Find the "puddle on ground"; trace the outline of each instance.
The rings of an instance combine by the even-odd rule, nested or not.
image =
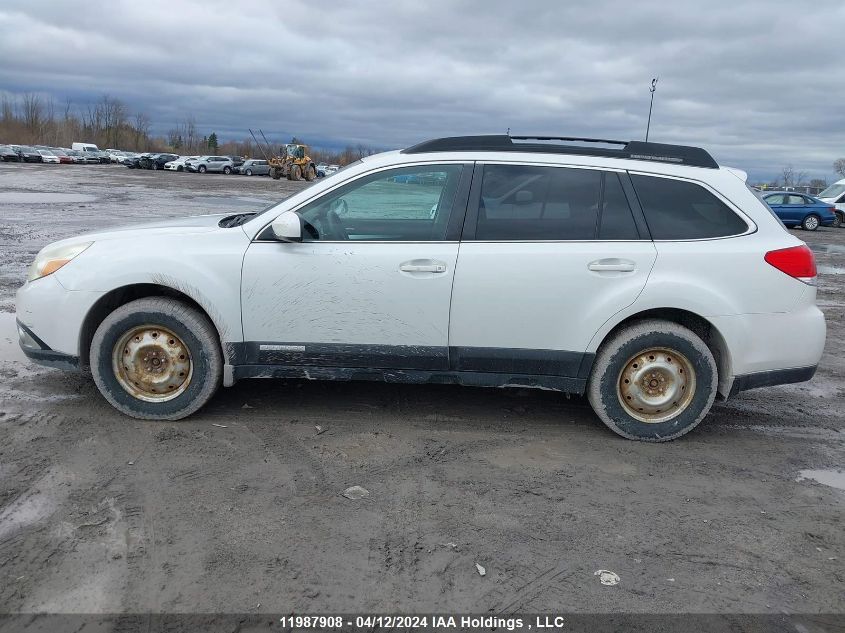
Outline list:
[[[797,481],[800,481],[809,479],[830,487],[845,491],[845,471],[829,469],[829,470],[819,469],[821,470],[802,470]]]
[[[30,362],[24,354],[19,345],[19,338],[16,323],[15,314],[11,313],[0,313],[0,362],[17,362],[29,364]]]
[[[0,192],[0,204],[40,204],[73,203],[92,202],[96,200],[95,196],[80,194],[50,193],[34,192]]]
[[[823,265],[817,265],[817,272],[823,274],[827,274],[840,275],[845,274],[845,268]]]
[[[845,254],[845,245],[827,244],[808,244],[809,248],[815,253],[824,254]]]

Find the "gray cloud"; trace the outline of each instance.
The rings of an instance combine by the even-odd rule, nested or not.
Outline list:
[[[312,141],[361,142],[382,147],[398,147],[439,135],[496,132],[567,134],[628,139],[643,137],[648,109],[648,86],[652,75],[660,75],[652,128],[652,140],[705,145],[721,161],[766,176],[788,163],[819,176],[831,176],[831,161],[845,154],[845,89],[840,80],[844,48],[837,41],[845,26],[845,5],[839,0],[790,1],[770,0],[687,2],[595,0],[591,3],[470,1],[312,2],[178,0],[43,2],[5,0],[0,8],[0,89],[10,92],[36,91],[81,104],[108,93],[149,114],[161,133],[191,113],[204,130],[242,139],[248,127],[261,127],[280,138],[294,134]]]

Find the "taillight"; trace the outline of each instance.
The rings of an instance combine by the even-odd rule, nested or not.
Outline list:
[[[765,261],[782,272],[803,282],[814,285],[816,281],[817,272],[814,255],[806,245],[803,245],[766,252]]]

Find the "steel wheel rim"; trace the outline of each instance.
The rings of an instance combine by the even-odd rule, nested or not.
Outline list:
[[[808,217],[805,221],[807,228],[813,229],[817,227],[819,223],[817,219],[815,217],[811,216],[812,217]]]
[[[185,344],[172,330],[158,325],[149,324],[130,329],[121,337],[113,348],[112,359],[113,373],[122,388],[135,398],[149,402],[162,402],[174,399],[184,392],[190,384],[193,371],[193,365],[189,349]]]
[[[678,416],[688,408],[695,394],[696,386],[696,375],[693,366],[685,356],[673,349],[662,347],[657,347],[644,350],[630,357],[621,370],[617,382],[617,396],[625,411],[639,421],[653,424],[665,422]]]

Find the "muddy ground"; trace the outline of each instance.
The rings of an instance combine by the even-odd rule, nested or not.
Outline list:
[[[0,613],[458,611],[468,612],[825,613],[845,611],[845,475],[835,473],[845,465],[845,228],[795,233],[815,249],[821,269],[819,302],[828,319],[828,344],[819,372],[811,383],[746,392],[727,403],[717,403],[707,420],[683,440],[660,445],[636,443],[617,438],[600,424],[584,399],[537,391],[349,383],[245,381],[218,394],[203,411],[180,423],[139,422],[119,415],[100,397],[90,378],[29,365],[18,352],[14,326],[14,292],[35,252],[47,242],[85,230],[157,217],[261,208],[301,185],[263,178],[133,171],[117,166],[34,166],[0,165],[0,599]],[[339,495],[353,484],[369,489],[370,497],[353,501]],[[611,570],[621,578],[617,586],[602,585],[595,571]]]

